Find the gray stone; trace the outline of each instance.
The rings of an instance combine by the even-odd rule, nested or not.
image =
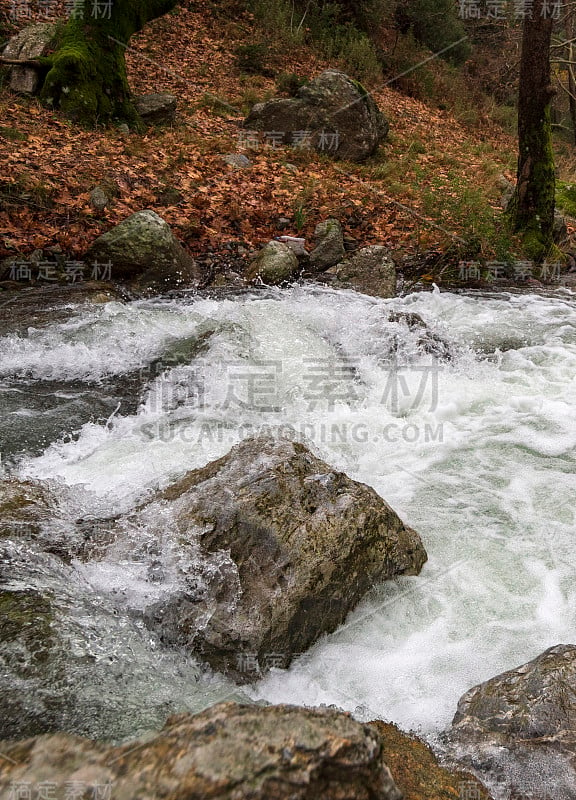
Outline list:
[[[515,188],[515,184],[507,179],[504,175],[500,175],[497,181],[498,185],[502,192],[500,203],[501,207],[505,210],[507,207],[514,193]]]
[[[229,165],[239,169],[244,168],[248,168],[252,166],[252,162],[243,154],[233,153],[235,154],[228,154],[223,157],[225,162]]]
[[[274,131],[282,134],[282,144],[298,146],[298,134],[309,133],[309,143],[318,151],[339,159],[363,161],[375,152],[388,133],[388,123],[371,96],[360,84],[341,72],[334,70],[327,70],[310,83],[300,88],[295,98],[274,99],[254,106],[244,122],[245,129],[266,132]]]
[[[565,240],[568,232],[566,220],[562,213],[557,209],[555,209],[554,214],[553,235],[553,239],[556,244],[559,244]]]
[[[250,264],[246,273],[246,279],[250,281],[258,281],[268,285],[277,285],[294,278],[299,268],[298,260],[292,249],[285,243],[274,240],[266,244],[258,253]]]
[[[113,796],[119,800],[145,800],[149,798],[177,798],[227,800],[401,800],[402,796],[384,760],[383,746],[375,729],[355,721],[350,715],[331,709],[305,709],[293,706],[251,706],[232,703],[220,703],[199,714],[179,714],[171,717],[160,732],[146,738],[116,746],[60,734],[18,742],[0,742],[0,794],[8,796],[15,786],[63,786],[112,787]]]
[[[90,193],[90,204],[94,207],[96,211],[101,212],[105,209],[109,202],[109,198],[101,187],[97,185]]]
[[[16,60],[35,60],[46,55],[55,36],[56,26],[50,23],[37,23],[23,29],[9,41],[2,53],[3,57]],[[35,66],[12,66],[10,76],[10,89],[16,92],[26,94],[34,94],[39,88],[39,70]]]
[[[244,683],[270,668],[272,655],[281,661],[275,666],[288,666],[293,657],[309,648],[321,635],[333,631],[374,584],[396,576],[419,574],[427,556],[418,534],[404,525],[395,512],[370,488],[349,478],[315,457],[303,444],[264,435],[243,441],[222,458],[191,472],[152,501],[168,504],[179,535],[179,546],[185,563],[206,564],[197,574],[190,573],[185,590],[172,594],[147,610],[147,624],[166,642],[191,649],[217,669]],[[158,514],[156,505],[147,504],[135,515],[134,524]]]
[[[152,210],[144,210],[135,213],[101,236],[91,245],[84,258],[87,263],[111,264],[111,280],[137,280],[138,288],[159,291],[180,286],[197,286],[201,278],[198,265],[177,240],[166,222]]]
[[[492,678],[466,692],[459,701],[449,738],[456,757],[479,772],[487,784],[496,777],[513,796],[552,797],[558,800],[573,798],[576,781],[576,659],[576,645],[559,645],[549,649],[530,662]]]
[[[171,94],[165,93],[153,93],[137,97],[134,101],[137,112],[147,125],[158,125],[169,124],[173,122],[176,114],[177,98]]]
[[[373,245],[357,251],[328,271],[336,279],[333,285],[338,286],[352,288],[359,292],[372,296],[386,298],[395,297],[396,289],[396,269],[389,250],[383,246]]]
[[[314,234],[314,240],[315,246],[310,255],[310,261],[312,268],[316,271],[320,272],[324,271],[340,262],[345,256],[344,244],[342,227],[337,219],[331,218],[321,222],[316,226]]]

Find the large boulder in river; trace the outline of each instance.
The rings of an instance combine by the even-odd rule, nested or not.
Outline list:
[[[401,800],[402,796],[385,764],[382,745],[375,730],[357,722],[347,714],[330,709],[307,709],[291,706],[249,706],[223,702],[197,715],[181,714],[171,717],[161,731],[152,737],[115,746],[61,734],[16,742],[0,742],[0,794],[7,796],[14,786],[84,787],[83,796],[113,797],[122,800],[143,800],[147,798],[186,798],[190,800],[336,800]]]
[[[111,280],[136,280],[138,288],[160,291],[181,286],[197,286],[201,276],[199,267],[192,257],[184,249],[175,237],[167,223],[153,211],[148,209],[135,213],[95,240],[85,255],[85,260],[90,264],[110,265]]]
[[[274,142],[280,141],[286,145],[303,146],[308,143],[319,152],[336,158],[354,161],[363,161],[375,152],[388,133],[388,123],[372,97],[361,84],[341,72],[331,69],[325,71],[310,83],[300,88],[295,98],[274,99],[254,106],[244,122],[244,128],[275,136]]]
[[[567,800],[575,797],[576,774],[576,645],[559,645],[549,649],[530,662],[492,678],[466,692],[459,701],[449,738],[455,757],[483,776],[487,785],[498,784],[515,798],[521,796]]]
[[[254,680],[269,666],[286,667],[295,655],[303,652],[321,636],[334,630],[375,583],[400,575],[417,575],[427,556],[418,534],[403,523],[393,510],[370,487],[352,480],[313,455],[302,443],[262,436],[244,440],[223,457],[188,474],[138,511],[152,519],[163,518],[168,503],[171,523],[175,528],[188,582],[177,593],[167,593],[146,611],[147,622],[165,642],[188,647],[216,668],[242,682]]]
[[[26,27],[13,36],[4,49],[2,54],[4,58],[16,61],[32,62],[47,54],[56,35],[56,25],[49,23],[38,23]],[[10,77],[10,87],[13,91],[24,94],[33,94],[38,90],[40,81],[40,69],[29,63],[22,65],[16,65],[11,68]]]

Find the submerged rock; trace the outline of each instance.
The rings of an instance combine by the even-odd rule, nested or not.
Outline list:
[[[170,660],[156,650],[149,631],[121,614],[110,599],[94,592],[81,569],[44,550],[42,541],[13,537],[0,539],[0,738],[7,739],[60,731],[66,731],[108,739],[121,739],[161,725],[168,714],[181,707],[186,689],[185,681],[175,678]],[[188,680],[198,681],[199,670],[193,667],[187,673]],[[163,670],[172,677],[166,682],[158,679],[157,673]]]
[[[54,611],[50,598],[31,588],[8,588],[0,576],[0,737],[26,736],[57,730],[62,723],[69,705],[74,703],[73,693],[65,691],[61,659],[63,645],[55,628]]]
[[[87,795],[96,796],[95,787],[110,788],[113,797],[129,800],[148,798],[171,798],[241,800],[403,800],[384,760],[381,743],[375,730],[354,720],[347,714],[329,709],[307,709],[291,706],[247,706],[224,702],[197,715],[181,714],[170,718],[163,729],[153,737],[116,747],[62,734],[16,742],[0,742],[0,793],[15,785],[84,786]]]
[[[574,692],[576,681],[576,645],[559,645],[549,649],[530,662],[501,674],[469,690],[460,699],[448,739],[453,753],[457,759],[473,768],[490,783],[513,795],[564,800],[574,797],[576,782],[576,696]]]
[[[91,264],[109,265],[110,276],[112,280],[135,280],[136,287],[143,290],[151,289],[155,291],[160,291],[181,286],[197,286],[201,280],[200,269],[192,257],[184,249],[175,237],[167,223],[154,211],[147,209],[133,214],[106,233],[96,239],[85,254],[85,261]]]
[[[363,161],[375,152],[388,133],[388,123],[372,97],[359,83],[341,72],[330,69],[299,89],[295,98],[274,99],[254,106],[244,122],[244,128],[270,133],[278,133],[283,144],[298,146],[312,146],[319,152],[341,159]]]
[[[420,539],[372,489],[331,468],[300,443],[263,436],[242,441],[224,457],[188,474],[157,497],[152,512],[145,505],[138,514],[158,515],[158,499],[169,506],[171,519],[178,532],[179,547],[204,564],[200,574],[191,571],[187,587],[147,608],[147,623],[165,642],[183,645],[198,653],[215,668],[242,682],[253,680],[271,666],[287,667],[294,656],[303,652],[323,634],[333,631],[375,583],[400,575],[418,575],[427,557]]]
[[[418,334],[416,345],[419,352],[425,353],[441,360],[448,361],[454,357],[453,347],[450,343],[436,332],[432,330],[422,317],[418,313],[410,312],[398,311],[400,312],[390,312],[387,321],[406,325],[410,331]]]

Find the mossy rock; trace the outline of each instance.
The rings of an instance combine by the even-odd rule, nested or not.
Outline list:
[[[335,158],[361,162],[374,154],[388,133],[389,125],[373,98],[362,85],[338,70],[326,70],[309,83],[298,90],[296,97],[276,99],[254,105],[244,123],[244,128],[264,132],[276,131],[282,133],[281,143],[298,147],[310,146],[322,154]]]

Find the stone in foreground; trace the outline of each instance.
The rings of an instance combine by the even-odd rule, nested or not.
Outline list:
[[[362,161],[374,154],[388,132],[388,123],[372,97],[360,84],[341,72],[334,70],[327,70],[310,83],[299,89],[296,98],[275,99],[255,105],[244,122],[245,129],[260,131],[264,134],[274,131],[281,139],[281,143],[297,147],[311,146],[318,152],[340,159]]]
[[[197,715],[181,714],[170,718],[163,730],[151,738],[114,747],[82,738],[60,734],[13,742],[0,742],[0,796],[7,796],[14,786],[55,786],[57,794],[71,786],[85,786],[86,796],[96,796],[96,787],[100,788],[101,795],[126,800],[145,800],[149,798],[243,800],[401,800],[402,796],[384,762],[381,742],[375,730],[352,719],[349,715],[329,709],[310,710],[291,706],[246,706],[223,702]]]
[[[198,285],[200,278],[198,265],[177,240],[166,222],[152,210],[145,210],[135,213],[95,240],[83,259],[90,264],[110,265],[111,280],[136,280],[137,288],[159,291],[185,286]]]
[[[307,650],[322,634],[333,632],[374,584],[399,575],[418,575],[427,557],[419,535],[405,524],[374,490],[337,471],[313,455],[302,443],[262,436],[244,440],[222,458],[192,472],[160,494],[161,507],[146,505],[137,513],[158,516],[166,506],[177,531],[181,555],[189,548],[188,562],[205,563],[204,575],[190,573],[185,589],[148,608],[147,623],[165,642],[190,648],[217,669],[244,683],[256,679],[264,668],[288,666],[294,656]]]
[[[530,662],[492,678],[466,692],[459,701],[449,738],[456,758],[474,768],[488,784],[496,781],[514,797],[526,796],[559,800],[574,799],[576,779],[576,645],[559,645],[549,649]]]

